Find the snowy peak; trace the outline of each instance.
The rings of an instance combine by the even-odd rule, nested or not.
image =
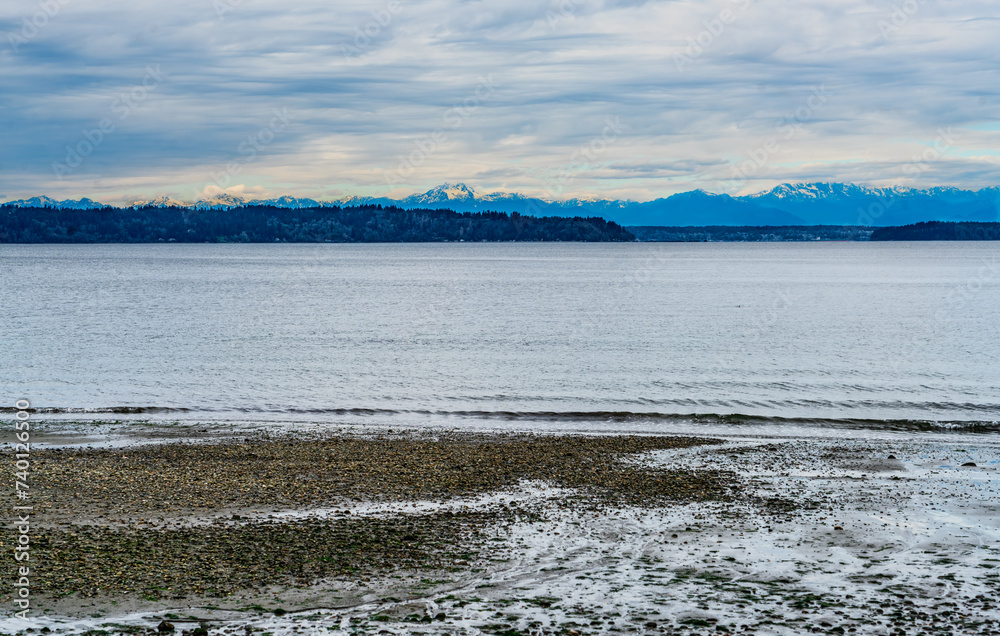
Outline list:
[[[404,201],[411,201],[422,204],[433,203],[438,203],[446,201],[460,201],[467,202],[475,200],[477,198],[475,190],[462,183],[454,184],[445,183],[419,195],[413,195],[404,199]]]
[[[140,207],[144,206],[161,207],[176,207],[200,209],[229,209],[249,204],[287,208],[299,208],[320,207],[325,204],[309,198],[298,198],[286,195],[270,199],[255,199],[250,197],[228,193],[221,193],[212,197],[200,200],[193,203],[187,203],[162,195],[150,200],[138,200],[130,202],[129,205]]]
[[[494,193],[482,194],[476,193],[477,200],[487,202],[521,201],[527,200],[529,197],[518,193],[504,192],[492,192]]]
[[[196,202],[193,207],[197,209],[225,209],[242,206],[250,200],[246,197],[227,193],[221,193],[209,199],[204,199]]]
[[[9,205],[17,207],[49,207],[61,209],[97,209],[105,207],[104,205],[87,198],[82,198],[78,200],[70,200],[70,199],[59,201],[47,196],[41,196],[7,202],[5,205]]]
[[[873,197],[885,197],[895,195],[906,195],[917,191],[903,187],[881,188],[855,184],[833,183],[818,183],[806,183],[784,184],[775,187],[771,190],[735,198],[742,200],[760,200],[764,199],[802,202],[832,200],[842,201],[850,199]]]
[[[154,207],[191,207],[191,204],[185,203],[169,197],[165,195],[162,195],[151,200],[137,200],[131,203],[132,206],[139,207],[143,207],[147,206]]]
[[[695,190],[672,195],[667,199],[678,200],[701,200],[717,198],[731,198],[726,194],[713,194],[701,189],[697,189]]]
[[[271,199],[263,200],[256,200],[252,203],[263,205],[271,205],[269,206],[297,209],[316,207],[321,207],[323,204],[315,200],[307,198],[296,198],[289,195],[283,195],[283,196]]]
[[[47,196],[41,196],[9,202],[9,205],[13,205],[17,207],[60,207],[60,202]]]
[[[478,198],[475,190],[463,183],[452,185],[446,183],[428,192],[429,195],[432,192],[438,195],[443,195],[449,200],[466,200]]]
[[[840,183],[797,183],[795,184],[782,184],[767,191],[738,198],[747,199],[757,199],[802,200],[817,200],[832,197],[838,198],[846,194],[847,186]]]

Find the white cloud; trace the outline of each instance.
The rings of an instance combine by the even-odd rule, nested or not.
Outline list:
[[[0,5],[0,106],[6,122],[0,164],[0,193],[12,198],[34,195],[109,197],[174,193],[190,199],[203,191],[228,164],[241,161],[240,143],[263,127],[274,109],[286,109],[295,120],[241,168],[238,181],[247,187],[309,196],[413,192],[447,181],[463,180],[483,188],[544,193],[554,176],[565,175],[565,196],[608,195],[647,198],[739,180],[745,192],[787,181],[814,180],[975,187],[1000,183],[995,131],[984,130],[1000,106],[1000,52],[993,41],[1000,7],[990,2],[851,0],[784,2],[773,0],[650,1],[552,0],[547,2],[428,0],[320,1],[224,0],[222,16],[213,0],[187,0],[168,4],[117,0],[67,0],[30,39],[23,36],[24,22],[40,10],[36,0],[14,0]],[[113,110],[114,100],[141,83],[146,66],[159,64],[166,77],[72,174],[57,180],[50,166]],[[954,143],[917,175],[906,168],[948,126],[956,131]],[[625,130],[597,156],[580,161],[579,150],[600,136],[607,117],[618,117]],[[402,180],[384,177],[442,129],[446,137]],[[474,96],[482,77],[493,76],[497,87],[455,126],[448,114]],[[827,101],[809,106],[821,86]],[[740,170],[762,154],[754,170]]]

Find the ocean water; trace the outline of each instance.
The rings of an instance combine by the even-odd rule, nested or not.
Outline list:
[[[0,331],[0,379],[9,415],[16,399],[27,398],[43,418],[230,421],[388,426],[433,424],[454,427],[577,428],[589,430],[693,430],[744,426],[825,430],[838,427],[914,431],[949,429],[986,433],[1000,432],[1000,243],[827,243],[800,244],[568,244],[168,245],[0,246],[3,305]]]

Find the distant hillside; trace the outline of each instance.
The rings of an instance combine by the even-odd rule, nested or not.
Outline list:
[[[741,226],[891,226],[930,220],[951,221],[1000,221],[1000,187],[991,187],[975,191],[946,187],[919,189],[900,187],[873,187],[855,184],[829,183],[784,184],[760,193],[736,196],[696,190],[644,202],[623,200],[577,199],[550,201],[514,193],[481,193],[469,186],[460,183],[442,185],[423,193],[396,200],[384,198],[350,198],[346,202],[428,208],[443,207],[460,211],[496,210],[537,216],[550,215],[600,216],[626,226],[672,226],[676,227]]]
[[[628,230],[635,235],[637,240],[652,242],[793,242],[830,240],[843,241],[867,241],[873,232],[871,228],[852,226],[747,226],[743,227],[723,226],[691,227],[687,226],[673,227],[651,226],[628,226]]]
[[[920,241],[953,240],[975,241],[988,240],[1000,240],[1000,222],[987,223],[971,222],[961,222],[957,223],[931,221],[896,227],[878,228],[873,232],[870,241]]]
[[[454,241],[634,241],[634,236],[620,226],[600,218],[564,217],[539,218],[495,212],[465,213],[443,210],[414,210],[377,206],[300,208],[296,209],[252,205],[222,210],[205,210],[177,207],[160,207],[61,209],[46,207],[17,207],[8,205],[0,207],[0,243],[107,243],[192,242],[431,242]]]
[[[737,196],[695,190],[645,202],[589,198],[554,201],[508,192],[482,193],[464,184],[442,184],[426,192],[397,199],[353,196],[331,201],[285,196],[256,200],[229,193],[194,202],[183,202],[163,196],[147,201],[131,202],[135,206],[176,207],[190,209],[226,209],[250,205],[295,209],[299,208],[377,206],[419,210],[444,209],[465,212],[496,211],[538,217],[548,216],[601,217],[626,226],[706,227],[711,226],[857,226],[886,227],[933,220],[991,222],[1000,221],[1000,187],[989,187],[976,191],[947,187],[925,189],[876,187],[853,184],[827,183],[784,184],[760,193]],[[45,196],[9,202],[15,206],[93,209],[103,206],[89,199],[58,201]]]

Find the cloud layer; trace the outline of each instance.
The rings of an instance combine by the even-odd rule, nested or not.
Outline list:
[[[518,191],[553,199],[592,195],[643,200],[696,188],[731,193],[758,191],[784,181],[840,181],[887,185],[980,187],[1000,183],[1000,48],[995,46],[1000,6],[985,1],[876,0],[846,1],[715,0],[706,2],[619,0],[389,0],[355,1],[191,0],[163,3],[116,0],[11,0],[0,5],[0,106],[4,127],[0,166],[0,197],[50,196],[110,199],[164,194],[189,199],[211,188],[243,187],[249,191],[327,198],[353,194],[407,194],[446,181],[465,181],[485,190]]]

